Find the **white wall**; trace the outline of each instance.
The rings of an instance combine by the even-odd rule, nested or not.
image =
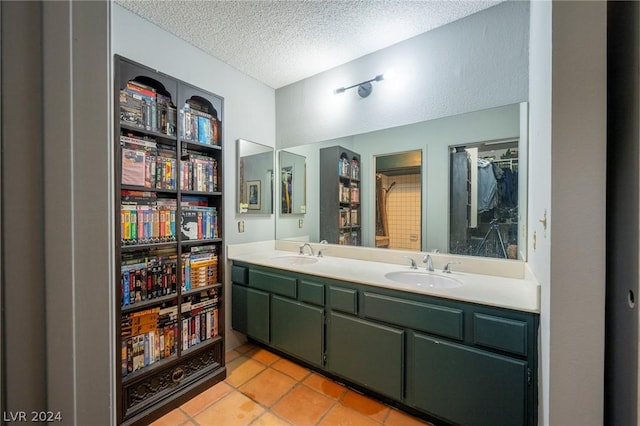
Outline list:
[[[534,181],[529,187],[529,213],[528,264],[542,287],[541,298],[540,350],[539,375],[540,379],[539,392],[539,423],[549,425],[549,341],[550,319],[548,315],[550,304],[550,272],[551,264],[550,241],[538,221],[547,211],[547,220],[551,220],[551,90],[551,21],[552,7],[551,2],[533,2],[531,6],[530,61],[529,101],[530,125],[529,173]]]
[[[605,244],[606,98],[606,2],[533,2],[531,9],[531,46],[530,103],[531,107],[530,198],[530,232],[536,231],[536,249],[530,238],[529,264],[542,286],[541,323],[541,386],[540,404],[542,424],[559,425],[570,424],[601,425],[603,420]],[[546,235],[541,222],[546,208],[547,212],[547,228]]]
[[[224,97],[223,140],[224,153],[223,176],[225,240],[227,244],[233,244],[274,239],[274,215],[242,216],[237,213],[236,174],[236,139],[245,139],[269,146],[275,147],[275,94],[274,90],[185,42],[112,2],[111,42],[113,54],[118,54],[203,89]],[[230,330],[230,310],[226,309],[226,332],[228,348],[238,344],[238,336]],[[239,233],[237,223],[240,219],[245,221],[245,233]]]
[[[516,1],[503,3],[460,20],[291,85],[278,89],[276,93],[277,121],[277,145],[281,148],[320,141],[503,105],[526,101],[528,97],[528,57],[529,3]],[[360,99],[354,88],[340,95],[333,95],[333,89],[370,79],[392,67],[400,74],[393,80],[373,83],[373,92],[368,98]]]

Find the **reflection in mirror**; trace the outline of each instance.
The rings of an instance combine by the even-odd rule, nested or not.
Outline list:
[[[451,147],[450,160],[450,253],[477,256],[518,259],[518,140],[501,140],[479,143],[475,143]]]
[[[358,153],[361,159],[361,240],[363,246],[375,247],[377,242],[375,159],[401,152],[422,151],[422,161],[420,213],[421,227],[409,235],[410,240],[417,232],[419,251],[439,251],[446,254],[454,244],[450,231],[450,150],[456,146],[472,146],[482,141],[518,141],[518,178],[517,209],[512,211],[519,217],[511,223],[517,227],[517,247],[510,248],[517,251],[517,259],[526,259],[527,161],[528,110],[526,103],[508,105],[446,117],[309,144],[285,148],[289,151],[305,156],[307,160],[307,206],[304,224],[297,220],[287,219],[288,215],[280,215],[276,221],[276,238],[306,240],[317,242],[321,241],[320,193],[326,182],[321,179],[320,149],[338,145]],[[389,191],[389,197],[399,194],[399,183],[396,179],[396,185]],[[394,181],[392,177],[383,186],[388,189]]]
[[[421,177],[422,151],[418,150],[394,154],[375,156],[375,202],[376,206],[375,239],[375,246],[379,248],[387,248],[419,251],[421,247],[421,227],[422,181]]]
[[[273,167],[274,161],[273,148],[268,146],[242,139],[237,139],[237,168],[238,172],[237,181],[237,187],[238,213],[247,214],[269,214],[273,213]]]
[[[286,151],[281,150],[278,157],[279,161],[280,177],[280,214],[302,214],[306,213],[306,157]]]

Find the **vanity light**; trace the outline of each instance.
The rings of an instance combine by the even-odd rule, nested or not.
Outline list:
[[[356,84],[346,87],[341,87],[334,90],[334,94],[339,94],[344,92],[349,89],[357,87],[359,96],[363,98],[368,97],[371,93],[373,89],[372,82],[378,82],[387,79],[389,79],[395,76],[395,72],[392,68],[383,74],[378,75],[372,79]]]

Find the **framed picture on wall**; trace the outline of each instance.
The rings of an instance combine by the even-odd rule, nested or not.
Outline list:
[[[261,210],[261,180],[253,180],[251,181],[245,181],[245,195],[247,198],[248,210]]]

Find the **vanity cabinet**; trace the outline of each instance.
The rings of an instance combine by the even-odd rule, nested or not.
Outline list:
[[[527,410],[526,403],[528,362],[462,345],[419,333],[409,333],[411,351],[409,355],[412,367],[408,371],[413,381],[412,392],[413,406],[423,411],[433,413],[457,424],[468,425],[516,425],[527,424],[526,416]]]
[[[429,418],[460,425],[537,425],[537,338],[539,319],[537,314],[464,302],[386,288],[342,281],[234,261],[232,272],[233,286],[232,315],[234,328],[327,374],[422,413]]]
[[[292,274],[264,268],[236,265],[232,266],[232,328],[258,341],[274,347],[312,365],[322,367],[324,363],[325,318],[324,313],[324,285],[313,281],[300,279]]]
[[[232,319],[232,325],[234,329],[243,333],[263,343],[269,343],[270,301],[270,297],[269,293],[245,287],[235,283],[232,286],[232,298],[233,302]]]
[[[319,367],[323,365],[324,343],[324,309],[272,294],[271,301],[271,345],[283,351],[291,354]]]
[[[327,335],[327,369],[332,373],[361,385],[378,393],[392,398],[399,401],[403,399],[404,334],[402,329],[386,326],[336,312],[331,312],[329,317]]]

